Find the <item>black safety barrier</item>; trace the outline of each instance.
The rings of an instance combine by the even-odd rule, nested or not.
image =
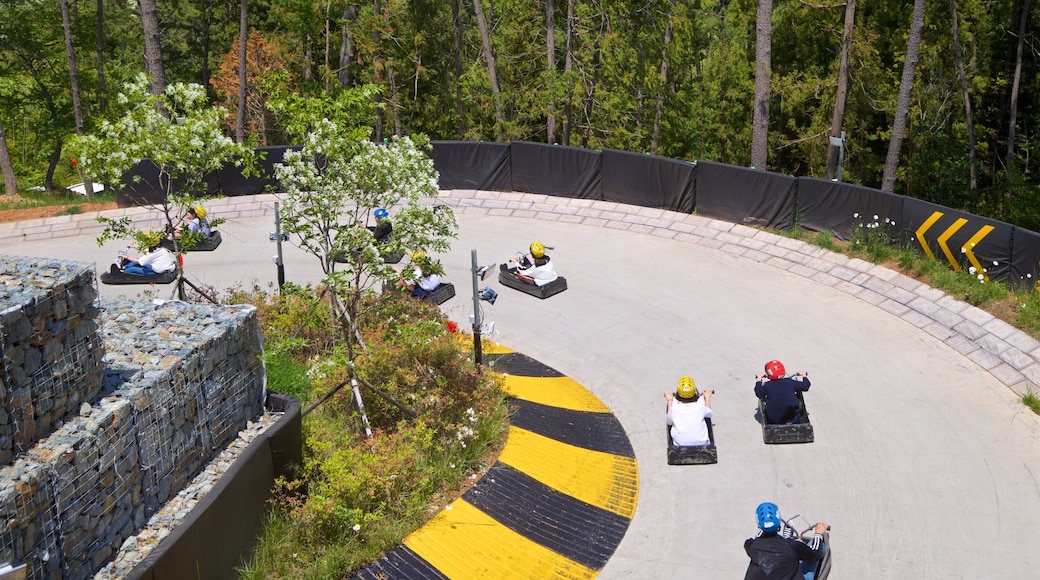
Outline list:
[[[1012,247],[1011,270],[1008,275],[1009,281],[1020,286],[1031,286],[1040,290],[1040,243],[1040,234],[1026,229],[1015,227],[1013,231]]]
[[[695,163],[654,156],[608,149],[601,153],[602,164],[603,200],[626,204],[665,209],[691,214],[695,205],[694,182],[693,178]]]
[[[796,224],[806,229],[830,233],[841,239],[850,240],[855,230],[876,222],[896,240],[914,245],[917,229],[937,211],[945,214],[925,230],[925,245],[916,244],[920,250],[948,262],[943,246],[949,248],[959,268],[982,267],[986,277],[1004,282],[1031,285],[1040,272],[1040,234],[918,200],[857,185],[804,177],[800,178],[706,161],[695,163],[615,150],[598,151],[525,142],[503,143],[456,141],[433,141],[431,155],[439,175],[439,188],[529,192],[564,197],[602,200],[699,214],[727,221],[775,229],[789,229]],[[275,182],[273,165],[282,159],[285,147],[270,147],[260,165],[261,175],[245,178],[235,166],[226,167],[207,179],[208,193],[231,195],[259,193]],[[143,160],[124,178],[125,187],[115,195],[120,206],[154,204],[163,200],[154,164]],[[961,248],[972,242],[971,251],[958,258]]]
[[[510,147],[512,182],[512,191],[544,194],[560,197],[603,200],[603,191],[600,152],[593,150],[524,142],[513,142]]]
[[[442,189],[469,189],[495,191],[512,191],[512,184],[510,154],[511,146],[507,143],[474,142],[462,141],[435,141],[432,147],[431,157],[440,176],[439,185]]]
[[[215,189],[223,195],[230,196],[255,195],[269,191],[281,191],[278,181],[275,176],[274,165],[283,161],[285,152],[291,148],[284,146],[262,147],[255,150],[258,155],[256,175],[245,176],[240,168],[231,163],[225,163],[223,167],[214,174]],[[292,150],[300,150],[300,147],[293,147]]]
[[[974,274],[990,279],[1013,282],[1011,266],[1012,260],[1012,239],[1015,229],[1012,225],[962,212],[913,198],[903,198],[903,230],[909,234],[911,246],[940,261],[950,263],[951,267],[967,270],[974,268]]]
[[[798,179],[774,173],[710,162],[701,161],[697,163],[696,180],[696,210],[698,214],[727,221],[776,229],[790,229],[794,223],[796,210],[795,187]]]
[[[279,421],[249,445],[205,497],[195,506],[184,520],[129,573],[128,578],[150,580],[178,580],[186,578],[238,578],[234,569],[249,560],[266,516],[275,477],[292,475],[294,467],[302,464],[301,409],[296,398],[269,392],[267,409],[284,412]]]
[[[800,227],[814,231],[827,232],[842,240],[850,240],[854,229],[873,222],[876,214],[882,228],[886,218],[897,225],[893,228],[886,228],[896,237],[897,231],[903,224],[903,201],[905,196],[884,192],[875,189],[839,182],[808,178],[799,178],[797,196],[797,222]]]

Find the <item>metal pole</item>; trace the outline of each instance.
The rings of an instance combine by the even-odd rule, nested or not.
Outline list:
[[[480,313],[480,300],[478,292],[478,284],[479,280],[478,271],[477,251],[472,248],[471,253],[472,266],[471,271],[474,309],[473,324],[475,365],[479,368],[482,363],[482,356],[481,333],[480,328],[481,324]]]
[[[283,259],[282,242],[280,210],[280,205],[278,201],[274,202],[275,214],[275,229],[277,249],[276,263],[277,269],[277,277],[279,290],[281,290],[285,281],[284,264]]]
[[[842,130],[841,137],[841,143],[839,151],[839,158],[837,174],[837,181],[841,183],[842,177],[842,172],[845,147],[846,132]]]

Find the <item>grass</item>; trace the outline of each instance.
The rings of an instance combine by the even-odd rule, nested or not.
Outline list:
[[[1032,410],[1036,414],[1040,415],[1040,399],[1030,388],[1021,398],[1023,404]]]
[[[115,202],[115,194],[107,191],[93,196],[84,196],[66,192],[46,192],[22,191],[17,196],[0,195],[0,210],[28,209],[32,208],[53,206],[74,205],[91,203]],[[64,213],[82,213],[81,209],[77,212],[68,208]]]

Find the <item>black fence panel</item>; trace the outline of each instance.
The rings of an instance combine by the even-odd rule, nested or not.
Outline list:
[[[434,141],[430,155],[439,174],[439,187],[446,190],[455,189],[470,189],[496,191],[513,191],[510,158],[510,145],[501,143],[453,141]]]
[[[1009,224],[969,214],[920,200],[906,197],[903,206],[904,230],[910,234],[912,246],[937,260],[950,263],[955,270],[967,270],[987,278],[1000,281],[1011,281],[1013,277],[1012,268],[1012,238],[1015,228]]]
[[[885,219],[889,220],[887,230],[894,235],[903,225],[903,196],[857,185],[811,178],[798,178],[797,204],[798,212],[797,220],[799,226],[814,231],[827,232],[843,240],[851,240],[854,229],[878,221],[880,227],[886,227]]]
[[[161,204],[165,198],[165,187],[160,184],[158,166],[150,160],[142,160],[122,176],[121,181],[124,184],[122,188],[116,191],[115,198],[118,205],[122,207]]]
[[[513,191],[545,194],[560,197],[602,200],[604,196],[601,177],[601,154],[596,150],[523,142],[513,142],[510,147],[512,186]]]
[[[699,161],[696,167],[696,210],[698,214],[733,222],[779,229],[789,229],[794,224],[796,204],[795,194],[796,178],[769,172],[711,162]]]
[[[236,569],[248,560],[255,546],[265,518],[275,477],[288,474],[290,465],[298,465],[302,454],[300,443],[301,415],[299,402],[290,397],[271,393],[268,399],[269,409],[285,413],[265,434],[252,441],[205,497],[194,506],[185,519],[130,571],[127,578],[149,580],[179,580],[187,578],[237,579]]]
[[[286,151],[291,148],[284,146],[262,147],[255,150],[258,157],[256,174],[246,177],[243,173],[242,169],[230,163],[225,163],[221,169],[214,173],[216,188],[222,195],[233,196],[254,195],[264,193],[270,189],[274,191],[281,191],[280,185],[275,177],[274,164],[282,162]],[[292,150],[300,150],[302,147],[293,147]]]
[[[688,162],[654,156],[608,149],[601,153],[603,200],[688,213],[693,212],[695,199],[693,174],[695,165]]]
[[[1031,287],[1040,291],[1040,246],[1040,234],[1026,229],[1015,227],[1013,231],[1011,268],[1009,274],[1009,282],[1021,287]]]

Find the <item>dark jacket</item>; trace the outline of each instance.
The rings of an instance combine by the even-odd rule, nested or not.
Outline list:
[[[746,540],[744,546],[746,552],[751,560],[746,572],[745,580],[799,580],[803,578],[803,573],[800,565],[800,561],[815,562],[822,558],[824,546],[822,536],[815,534],[809,544],[796,539],[786,539],[775,533],[770,533]]]
[[[787,423],[795,419],[799,411],[799,403],[796,393],[800,391],[807,391],[811,385],[807,376],[797,378],[792,377],[775,380],[762,380],[757,382],[754,389],[756,396],[765,402],[765,421],[769,424],[780,424]]]

